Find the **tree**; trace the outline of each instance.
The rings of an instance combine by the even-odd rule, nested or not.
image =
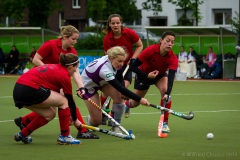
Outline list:
[[[107,20],[108,16],[114,13],[120,14],[125,22],[133,21],[139,18],[141,18],[141,14],[139,13],[135,4],[136,2],[136,0],[123,0],[125,1],[119,0],[88,0],[87,11],[87,16],[88,18],[92,18],[93,21],[96,22],[100,20]]]
[[[14,19],[15,19],[16,23],[15,25],[20,21],[22,21],[26,15],[23,14],[26,13],[27,10],[29,14],[29,25],[34,27],[35,26],[45,27],[46,28],[48,23],[47,22],[48,18],[54,10],[60,7],[60,6],[56,1],[56,0],[17,0],[1,0],[0,7],[2,8],[3,12],[5,15]]]
[[[238,40],[238,45],[240,45],[240,17],[239,13],[235,11],[236,17],[232,17],[234,18],[230,19],[230,23],[231,23],[233,27],[233,30],[236,34],[237,32]]]
[[[198,23],[201,21],[202,17],[201,18],[199,8],[198,6],[204,2],[201,0],[167,0],[173,4],[182,8],[184,12],[180,19],[179,20],[179,24],[182,25],[190,25],[191,23],[189,19],[187,17],[187,11],[189,10],[193,10],[192,18],[193,17],[195,17],[196,21],[196,26],[198,26]]]
[[[147,1],[142,3],[142,5],[143,9],[148,11],[150,11],[148,10],[153,11],[153,15],[157,15],[159,14],[157,13],[162,11],[162,5],[161,7],[162,1],[163,0],[147,0]]]

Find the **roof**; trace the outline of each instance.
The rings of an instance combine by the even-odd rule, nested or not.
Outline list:
[[[233,32],[225,28],[218,26],[169,26],[146,26],[145,29],[148,30],[158,30],[156,31],[162,33],[168,30],[172,31],[173,32],[177,35],[209,35],[207,36],[212,35],[220,36],[221,34],[224,35],[232,36],[236,36],[236,33]]]
[[[28,36],[33,35],[42,35],[44,31],[44,34],[45,36],[50,35],[59,35],[59,33],[46,29],[39,27],[0,27],[0,34],[1,36],[6,35],[6,36],[13,35],[24,35]]]

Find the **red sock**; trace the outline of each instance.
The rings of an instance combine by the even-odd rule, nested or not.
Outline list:
[[[102,107],[105,101],[106,101],[107,97],[103,97],[101,93],[100,98],[101,105]],[[108,104],[106,107],[106,109],[109,109],[110,100]]]
[[[126,100],[125,103],[125,105],[129,108],[133,108],[130,103],[130,100]]]
[[[85,123],[82,116],[78,107],[76,105],[76,111],[78,119],[82,124],[86,124]],[[87,128],[84,128],[82,127],[77,130],[82,133],[83,133],[87,131]]]
[[[28,125],[32,120],[38,116],[38,114],[34,112],[32,112],[28,114],[27,115],[22,117],[21,119],[23,124],[26,125]]]
[[[62,137],[63,136],[68,136],[70,133],[70,129],[69,125],[70,117],[71,113],[70,115],[70,109],[69,107],[65,109],[62,109],[58,108],[58,112],[60,127]]]
[[[35,130],[43,126],[49,122],[43,117],[37,114],[33,120],[21,131],[22,135],[25,137],[29,135]],[[34,113],[33,111],[32,113]]]
[[[168,120],[169,114],[168,112],[164,112],[164,123],[165,121],[167,125],[168,124]],[[171,101],[167,103],[165,107],[169,109],[171,108],[172,101]]]

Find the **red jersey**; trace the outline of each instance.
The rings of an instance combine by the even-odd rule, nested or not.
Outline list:
[[[168,69],[177,70],[178,64],[178,59],[176,55],[174,54],[172,50],[167,53],[166,56],[161,56],[160,53],[160,44],[155,44],[148,47],[144,50],[141,53],[138,57],[138,58],[142,63],[139,67],[140,70],[146,73],[148,73],[155,70],[159,71],[159,74],[165,74]]]
[[[76,50],[72,47],[68,48],[68,50],[63,50],[62,47],[61,38],[56,39],[47,41],[38,49],[37,53],[43,57],[42,62],[45,64],[58,64],[59,62],[59,57],[61,53],[67,54],[68,53],[72,53],[76,55],[78,55],[77,54]]]
[[[51,90],[55,91],[59,93],[61,88],[62,88],[64,93],[73,95],[72,94],[72,85],[70,76],[66,68],[63,66],[59,64],[44,64],[46,65],[36,67],[30,70],[21,76],[20,77],[17,81],[16,83],[18,83],[24,85],[29,86],[33,88],[38,89],[41,87],[47,88]]]
[[[125,63],[127,63],[131,57],[132,57],[134,53],[133,48],[133,44],[139,41],[139,37],[135,31],[131,29],[125,27],[122,31],[121,30],[122,36],[119,38],[118,39],[114,38],[114,34],[113,31],[110,31],[104,38],[104,51],[107,52],[107,50],[115,46],[119,46],[123,47],[126,52],[128,55],[127,59],[126,59]]]

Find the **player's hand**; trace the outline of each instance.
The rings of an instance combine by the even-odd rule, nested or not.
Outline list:
[[[76,90],[77,94],[81,99],[82,97],[85,93],[85,89],[86,88],[82,87]]]
[[[150,79],[154,79],[159,73],[160,72],[156,70],[154,71],[153,71],[149,73],[148,74],[148,78]]]
[[[171,96],[167,94],[165,94],[162,99],[162,100],[166,100],[166,104],[167,103],[171,101]]]
[[[82,123],[77,119],[78,120],[74,121],[74,126],[77,128],[82,128]]]
[[[141,98],[140,103],[141,104],[146,106],[150,106],[150,104],[147,99],[143,98]]]

